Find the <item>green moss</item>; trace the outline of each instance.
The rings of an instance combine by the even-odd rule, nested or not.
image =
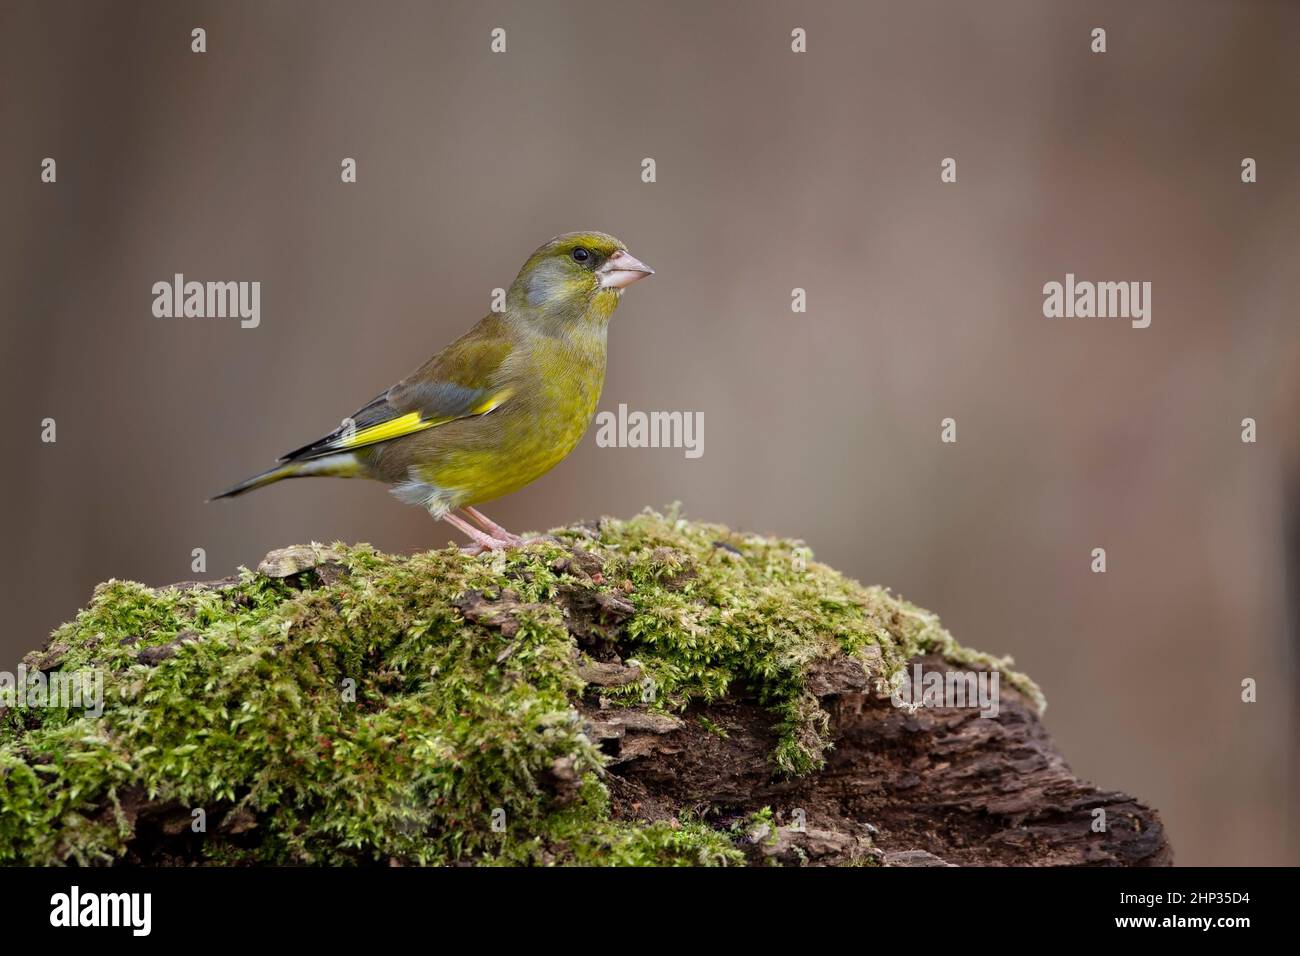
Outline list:
[[[500,853],[491,862],[500,865],[552,865],[556,863],[580,865],[651,866],[713,866],[744,865],[745,857],[734,841],[733,834],[716,830],[699,821],[689,819],[632,823],[610,820],[607,793],[592,773],[584,779],[580,799],[575,805],[552,814],[544,823],[540,832],[530,838],[516,840],[502,839]]]
[[[646,680],[603,692],[615,701],[673,711],[738,693],[752,694],[770,708],[780,741],[772,756],[774,773],[803,774],[820,767],[827,747],[827,717],[805,684],[811,662],[841,653],[857,656],[884,682],[917,653],[936,652],[963,663],[993,666],[1037,700],[1037,689],[1003,661],[960,648],[932,615],[877,588],[866,588],[809,559],[799,542],[762,538],[648,512],[629,521],[604,521],[598,534],[580,527],[556,531],[556,542],[470,559],[451,549],[406,557],[383,555],[366,546],[335,546],[337,564],[281,579],[244,571],[229,588],[155,589],[116,580],[99,586],[86,610],[54,633],[41,667],[103,672],[106,710],[98,720],[73,709],[0,710],[0,862],[109,862],[121,856],[138,825],[132,810],[142,794],[173,806],[185,829],[195,809],[207,814],[200,854],[214,862],[341,863],[376,861],[442,864],[460,861],[545,864],[731,864],[743,861],[734,833],[691,821],[614,821],[600,776],[603,757],[587,738],[574,704],[584,687],[577,648],[556,597],[567,590],[615,596],[632,607],[616,637],[621,658],[638,662]],[[466,594],[511,598],[510,626],[463,614]],[[544,783],[561,766],[576,782],[576,794],[561,800]]]

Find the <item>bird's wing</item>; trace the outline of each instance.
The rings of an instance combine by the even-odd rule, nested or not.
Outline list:
[[[299,461],[384,442],[435,427],[454,420],[488,414],[510,398],[512,390],[500,382],[502,367],[513,348],[508,337],[492,334],[491,323],[487,319],[468,334],[450,345],[418,370],[356,411],[333,432],[282,457],[281,461]]]

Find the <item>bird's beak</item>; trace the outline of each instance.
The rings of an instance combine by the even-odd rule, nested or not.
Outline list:
[[[596,270],[601,288],[623,289],[642,278],[655,274],[653,270],[625,251],[618,251]]]

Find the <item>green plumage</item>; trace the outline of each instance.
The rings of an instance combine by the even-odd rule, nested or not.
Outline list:
[[[582,438],[596,410],[604,382],[608,323],[625,286],[651,271],[627,254],[622,242],[601,232],[569,233],[544,244],[529,258],[506,294],[505,312],[490,314],[414,372],[353,414],[343,428],[287,455],[280,464],[218,496],[227,497],[289,477],[324,475],[373,478],[390,484],[401,499],[426,506],[435,517],[508,494],[539,478],[566,457]]]

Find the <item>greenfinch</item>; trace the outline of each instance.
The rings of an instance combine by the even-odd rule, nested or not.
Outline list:
[[[605,377],[608,323],[626,287],[654,272],[628,252],[622,241],[601,232],[574,232],[551,239],[530,256],[507,291],[503,311],[490,313],[422,366],[353,413],[337,430],[282,457],[278,464],[215,497],[232,497],[284,479],[310,476],[363,477],[388,483],[399,500],[422,507],[470,537],[472,553],[517,546],[522,540],[488,519],[473,506],[506,495],[536,480],[565,458],[581,440],[595,413]]]

